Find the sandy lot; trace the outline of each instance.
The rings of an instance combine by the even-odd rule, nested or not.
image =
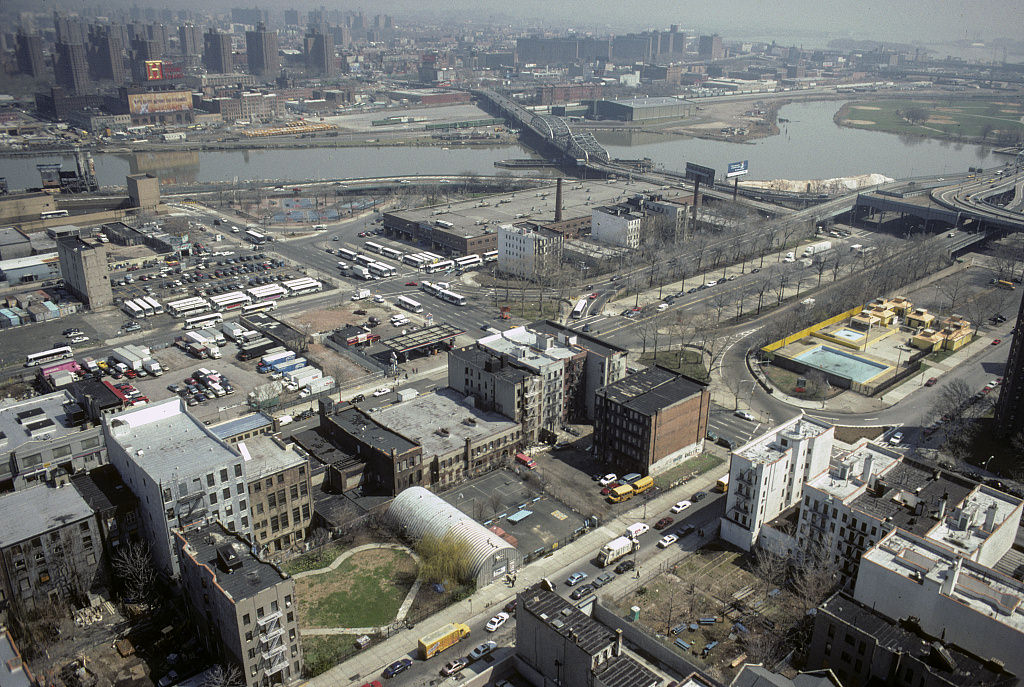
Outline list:
[[[863,106],[857,105],[859,106],[852,106],[851,109],[866,110],[872,110],[876,111],[881,109],[880,107],[872,106]]]
[[[866,120],[848,119],[844,119],[843,122],[847,124],[856,125],[873,125],[877,122]]]

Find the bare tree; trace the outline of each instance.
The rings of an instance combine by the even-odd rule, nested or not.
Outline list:
[[[653,629],[659,630],[664,627],[663,633],[668,635],[682,615],[683,604],[674,585],[670,582],[665,594],[658,594],[658,602],[651,609],[652,618],[659,626]],[[674,576],[667,576],[671,580],[675,580]]]
[[[200,687],[243,687],[245,683],[240,669],[235,664],[217,664],[210,669]]]
[[[839,585],[839,565],[837,560],[831,553],[830,548],[826,543],[810,540],[792,574],[792,586],[802,609],[802,615],[822,602]]]
[[[776,588],[780,588],[786,581],[789,563],[787,558],[764,546],[758,545],[753,550],[752,568],[754,573],[763,581],[763,593],[766,597],[769,592]]]
[[[148,605],[151,601],[155,582],[157,577],[148,543],[144,542],[132,542],[122,546],[112,559],[112,566],[115,573],[121,582],[126,600],[134,604]]]

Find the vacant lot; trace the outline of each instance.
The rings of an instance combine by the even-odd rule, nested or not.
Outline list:
[[[383,625],[394,619],[401,604],[415,580],[416,566],[412,557],[407,553],[390,549],[376,549],[355,553],[332,571],[303,578],[296,581],[300,625],[304,627],[374,627]]]

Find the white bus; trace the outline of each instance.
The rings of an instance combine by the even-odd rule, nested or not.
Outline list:
[[[404,256],[402,260],[406,264],[418,269],[422,268],[427,264],[428,260],[423,254],[410,254]]]
[[[69,210],[54,210],[52,211],[45,211],[40,213],[40,219],[44,220],[69,216]]]
[[[462,269],[466,269],[478,266],[482,263],[481,257],[477,254],[473,254],[458,258],[457,257],[454,261],[457,268]]]
[[[364,247],[369,251],[380,254],[383,247],[379,244],[372,242],[368,241],[364,243]]]
[[[257,312],[270,311],[276,309],[276,302],[272,301],[259,301],[250,304],[242,306],[241,313],[245,315]]]
[[[398,296],[395,301],[396,305],[411,312],[418,313],[423,312],[423,306],[418,302],[405,296]]]
[[[72,348],[69,346],[65,346],[27,355],[25,365],[27,367],[35,366],[63,360],[67,359],[72,357]]]
[[[282,282],[281,285],[288,291],[290,296],[297,296],[322,291],[322,284],[318,280],[308,277],[301,278]]]
[[[181,300],[170,302],[165,305],[167,310],[173,317],[187,317],[210,311],[212,308],[208,301],[200,297],[192,297]]]
[[[358,254],[355,251],[343,248],[338,250],[338,255],[345,259],[353,262]]]
[[[122,310],[125,314],[134,319],[140,319],[145,317],[145,311],[132,300],[125,300],[122,306]]]
[[[235,291],[228,293],[215,295],[210,297],[218,309],[222,311],[232,310],[240,308],[252,302],[251,297],[240,291]]]
[[[498,260],[498,251],[497,250],[493,251],[488,251],[483,254],[483,262],[487,263],[494,262]]]
[[[143,311],[145,317],[153,316],[155,313],[153,306],[146,301],[145,298],[138,298],[130,302],[132,302]]]
[[[571,313],[571,317],[575,319],[581,318],[584,314],[587,306],[588,300],[587,298],[582,298],[577,301]]]
[[[356,254],[353,260],[357,263],[363,266],[368,266],[375,261],[373,258],[363,254]]]
[[[371,274],[379,278],[385,278],[393,276],[396,270],[392,267],[383,263],[373,262],[366,266]]]
[[[223,322],[223,314],[216,312],[186,319],[183,325],[184,330],[213,328]]]
[[[152,296],[146,296],[139,300],[143,300],[151,306],[152,306],[155,314],[164,314],[164,308],[162,304]]]
[[[269,240],[267,238],[264,234],[250,229],[245,231],[245,236],[249,241],[255,245],[260,245],[265,243]]]
[[[467,299],[463,296],[457,293],[444,289],[442,289],[438,295],[439,298],[445,301],[459,306],[463,306],[467,305]]]
[[[277,300],[288,295],[287,291],[278,284],[268,284],[261,286],[247,289],[246,293],[251,296],[253,300]]]
[[[395,260],[401,260],[404,254],[401,251],[385,246],[381,248],[380,254],[385,257]]]
[[[424,268],[425,272],[429,274],[442,271],[447,271],[454,268],[454,262],[450,260],[445,260],[429,264]]]
[[[425,252],[420,255],[425,257],[429,263],[437,263],[445,259],[440,255],[434,254],[429,252]]]

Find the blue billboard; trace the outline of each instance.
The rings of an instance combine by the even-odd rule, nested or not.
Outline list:
[[[734,162],[728,163],[727,168],[726,178],[730,178],[747,174],[748,172],[748,160],[744,160],[739,162]]]

